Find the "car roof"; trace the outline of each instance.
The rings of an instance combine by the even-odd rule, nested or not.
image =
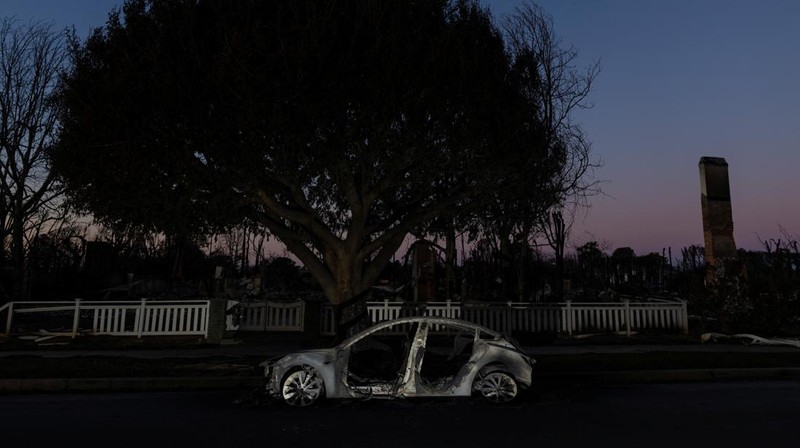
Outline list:
[[[362,337],[366,334],[391,326],[401,324],[424,322],[434,324],[443,324],[464,327],[479,330],[488,334],[495,338],[503,337],[500,333],[478,324],[463,320],[443,317],[425,316],[412,316],[378,322],[368,328],[349,338],[342,343],[342,345],[347,345]]]

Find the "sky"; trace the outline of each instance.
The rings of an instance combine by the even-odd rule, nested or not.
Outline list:
[[[595,240],[606,243],[609,249],[630,245],[639,255],[671,246],[674,252],[690,244],[703,244],[698,163],[702,156],[724,157],[729,164],[735,241],[740,248],[760,249],[759,239],[780,237],[780,226],[793,235],[800,234],[800,211],[798,205],[800,150],[800,46],[800,2],[793,0],[542,0],[538,2],[553,18],[555,30],[565,44],[577,47],[581,67],[599,60],[601,68],[590,97],[594,107],[576,115],[592,142],[594,154],[603,159],[604,167],[597,171],[605,196],[593,198],[588,214],[573,225],[572,244]],[[497,16],[513,10],[521,2],[509,0],[486,1]]]
[[[594,175],[602,184],[603,195],[592,198],[590,208],[575,219],[569,244],[573,247],[595,239],[608,251],[628,245],[641,255],[671,247],[675,254],[688,245],[703,243],[698,162],[702,156],[724,157],[729,164],[735,240],[740,248],[760,250],[759,240],[780,237],[782,228],[792,235],[800,235],[800,174],[800,25],[800,0],[541,0],[537,3],[550,15],[563,45],[578,48],[578,69],[599,61],[601,69],[589,99],[594,106],[574,116],[587,132],[594,156],[604,164]],[[92,28],[104,24],[109,11],[122,0],[0,0],[0,18],[13,16],[22,21],[37,19],[53,23],[58,29],[74,25],[80,37],[86,37]],[[480,0],[498,17],[514,11],[520,0]]]

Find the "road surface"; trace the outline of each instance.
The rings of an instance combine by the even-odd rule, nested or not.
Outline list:
[[[0,396],[0,438],[3,447],[206,447],[408,447],[484,446],[488,448],[569,446],[614,447],[745,446],[800,447],[800,382],[724,383],[645,385],[621,387],[574,387],[540,391],[513,405],[495,406],[472,400],[331,402],[310,409],[295,409],[276,404],[255,405],[246,401],[247,393],[226,391],[196,392]]]

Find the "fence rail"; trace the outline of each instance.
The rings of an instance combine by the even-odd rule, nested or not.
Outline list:
[[[209,308],[210,300],[176,301],[149,301],[145,299],[137,301],[85,301],[78,299],[74,301],[44,302],[11,302],[0,308],[0,313],[7,310],[5,325],[3,334],[7,336],[12,333],[14,320],[41,313],[54,325],[59,327],[47,333],[51,335],[67,335],[75,337],[82,331],[86,330],[95,335],[103,334],[119,336],[194,335],[208,336]]]
[[[651,329],[678,330],[684,333],[688,333],[688,318],[685,302],[635,302],[603,303],[569,302],[549,304],[506,303],[502,304],[464,304],[457,302],[432,302],[416,307],[401,303],[388,301],[380,302],[368,302],[368,311],[372,322],[378,322],[411,315],[419,315],[458,318],[479,324],[503,333],[510,333],[514,331],[539,332],[561,332],[569,334],[583,334],[593,332],[630,332]],[[334,328],[330,323],[326,323],[327,328]]]
[[[638,302],[600,303],[570,302],[547,304],[509,303],[501,304],[446,302],[431,302],[423,304],[411,304],[387,301],[367,302],[367,308],[371,321],[375,322],[417,315],[457,318],[473,322],[506,334],[516,331],[579,334],[595,332],[627,332],[654,329],[688,331],[688,320],[685,302]],[[26,320],[40,321],[31,318],[39,314],[47,317],[49,325],[57,328],[47,334],[76,336],[83,330],[91,333],[124,336],[179,335],[197,335],[208,336],[209,300],[183,301],[84,301],[79,299],[74,301],[48,302],[11,302],[0,306],[0,322],[6,336],[13,332],[15,320],[22,327]],[[242,311],[238,329],[253,331],[302,332],[305,328],[305,302],[297,300],[290,302],[265,301],[240,303]],[[320,317],[320,335],[333,335],[335,331],[333,307],[323,305]]]

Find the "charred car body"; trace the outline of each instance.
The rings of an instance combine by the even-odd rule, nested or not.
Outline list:
[[[460,320],[430,317],[409,317],[379,323],[331,348],[301,351],[264,363],[267,393],[293,406],[307,406],[323,398],[390,398],[413,397],[451,397],[480,395],[492,402],[506,402],[515,398],[521,390],[531,385],[533,360],[526,355],[518,345],[500,334],[481,326]]]

